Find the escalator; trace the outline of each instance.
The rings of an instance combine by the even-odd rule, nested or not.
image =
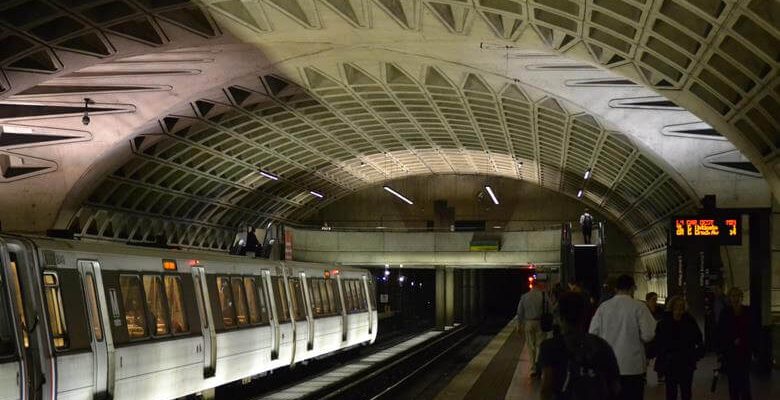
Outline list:
[[[606,269],[604,253],[605,245],[605,222],[595,222],[592,234],[594,241],[590,244],[585,244],[579,231],[574,232],[572,223],[563,223],[561,238],[561,261],[562,265],[561,276],[562,282],[578,281],[582,283],[584,288],[595,299],[600,299],[602,285],[606,280]]]

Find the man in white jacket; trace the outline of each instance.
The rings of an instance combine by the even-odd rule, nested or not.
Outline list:
[[[644,344],[652,340],[655,334],[656,321],[645,304],[633,298],[635,287],[634,279],[627,275],[621,275],[617,281],[615,296],[601,304],[598,308],[591,322],[589,332],[600,337],[609,343],[613,350],[617,359],[620,372],[621,394],[620,399],[642,400],[644,395],[646,363]]]

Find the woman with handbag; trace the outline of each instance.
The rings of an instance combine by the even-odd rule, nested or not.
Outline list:
[[[684,298],[676,296],[669,300],[667,307],[669,311],[657,325],[655,338],[657,354],[656,367],[666,375],[666,400],[677,400],[678,390],[682,400],[690,400],[692,396],[692,381],[697,362],[703,357],[704,349],[702,334],[698,325],[691,315],[686,310],[686,304]]]

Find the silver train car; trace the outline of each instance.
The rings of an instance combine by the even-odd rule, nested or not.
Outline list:
[[[362,344],[372,344],[378,332],[374,281],[366,270],[342,268],[338,271],[321,264],[267,261],[213,253],[145,248],[101,243],[0,235],[0,400],[33,399],[173,399],[206,390]]]

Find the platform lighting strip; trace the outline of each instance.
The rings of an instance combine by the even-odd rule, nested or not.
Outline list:
[[[491,186],[485,186],[485,188],[491,198],[491,199],[495,205],[499,205],[499,201],[493,190]]]
[[[267,178],[275,181],[279,181],[279,176],[273,174],[263,170],[259,170],[260,175]],[[313,190],[308,190],[309,194],[316,197],[321,199],[325,196],[321,193]]]
[[[583,194],[583,189],[579,189],[578,193],[577,194],[577,198],[582,198]]]
[[[588,180],[591,176],[591,170],[589,167],[585,172],[584,176],[584,180]]]
[[[383,186],[383,189],[388,192],[410,205],[413,205],[414,203],[406,197],[394,190],[388,186]]]

